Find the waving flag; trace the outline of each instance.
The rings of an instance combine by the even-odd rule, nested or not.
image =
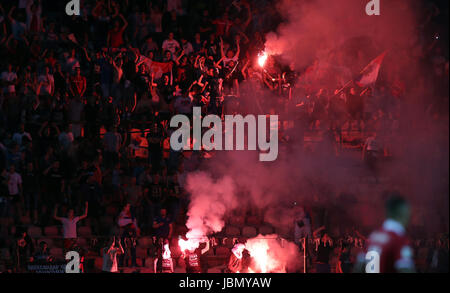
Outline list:
[[[170,72],[170,71],[172,67],[172,63],[168,62],[169,63],[156,62],[152,62],[149,70],[155,74],[155,79],[161,78],[163,74]]]
[[[141,55],[138,60],[137,64],[145,64],[150,72],[154,73],[155,75],[155,79],[157,79],[161,78],[163,74],[170,72],[172,68],[172,63],[170,62],[156,62],[151,60],[151,59]]]
[[[374,84],[377,80],[380,68],[383,61],[387,53],[387,51],[386,51],[370,62],[361,72],[359,76],[355,79],[355,83],[359,86],[364,88]]]

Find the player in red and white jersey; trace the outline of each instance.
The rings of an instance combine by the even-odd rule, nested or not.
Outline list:
[[[380,229],[373,232],[368,239],[366,254],[359,257],[360,262],[366,259],[365,272],[396,273],[411,273],[415,272],[413,256],[413,251],[409,243],[409,239],[406,235],[406,228],[408,224],[410,216],[410,207],[406,200],[397,192],[392,192],[386,203],[386,219]],[[379,264],[376,262],[377,256],[372,259],[373,255],[379,255]]]

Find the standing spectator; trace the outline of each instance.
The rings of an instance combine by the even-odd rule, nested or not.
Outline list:
[[[22,215],[23,192],[22,187],[22,178],[20,174],[16,172],[16,169],[14,165],[11,165],[8,176],[8,181],[9,201],[12,203],[14,211],[14,216],[17,222],[18,222]]]
[[[181,45],[185,55],[190,56],[194,51],[192,44],[188,41],[186,37],[182,37],[181,40]]]
[[[169,51],[173,54],[172,55],[173,60],[175,60],[175,55],[178,49],[179,50],[180,48],[180,44],[174,38],[174,33],[172,32],[171,31],[168,35],[168,39],[165,40],[162,45],[162,49],[165,51]]]
[[[63,217],[58,217],[57,214],[58,209],[58,205],[55,206],[54,215],[54,219],[62,222],[63,227],[64,249],[69,250],[76,244],[77,238],[77,223],[82,220],[86,218],[88,214],[88,201],[85,204],[85,211],[83,215],[75,217],[73,208],[68,210],[67,218]]]
[[[200,260],[202,255],[209,251],[210,247],[209,239],[205,238],[206,239],[202,239],[202,243],[206,243],[206,246],[202,249],[199,247],[195,249],[194,248],[188,249],[182,252],[182,257],[185,261],[186,271],[186,273],[202,273],[202,265],[201,260]]]
[[[113,29],[108,32],[107,43],[108,47],[115,48],[119,48],[123,46],[124,44],[124,32],[128,25],[128,21],[124,18],[122,14],[118,14],[123,23],[121,27],[119,20],[114,21],[114,25]]]
[[[103,140],[104,152],[105,164],[107,164],[107,166],[115,166],[118,161],[119,157],[118,158],[119,151],[122,147],[125,142],[125,141],[122,140],[122,137],[118,131],[117,133],[117,127],[109,126],[107,131],[104,136]]]
[[[50,74],[50,68],[49,66],[45,66],[43,74],[42,74],[38,77],[39,91],[38,91],[40,96],[52,96],[54,95],[55,87],[55,83],[54,78],[52,74]]]
[[[229,272],[234,273],[241,273],[243,269],[243,253],[245,249],[245,245],[241,243],[239,243],[234,246],[232,250],[232,254],[230,256],[227,268],[228,268]]]
[[[159,245],[157,253],[157,256],[154,261],[154,273],[173,273],[174,269],[173,260],[171,256],[171,252],[169,246],[169,241],[166,239],[161,239]]]
[[[155,236],[159,238],[169,239],[172,237],[173,225],[171,220],[167,215],[167,210],[163,208],[163,209],[160,210],[160,215],[156,217],[154,223],[153,222],[153,227],[155,230]]]
[[[12,255],[16,273],[22,273],[26,272],[28,263],[34,252],[34,248],[33,241],[26,231],[23,232],[19,231],[16,240],[11,248],[11,255]]]
[[[7,65],[7,70],[2,72],[1,77],[1,79],[3,87],[3,93],[5,94],[6,98],[10,97],[14,97],[16,94],[16,87],[18,80],[17,74],[13,71],[13,67],[11,63]]]
[[[346,274],[351,273],[353,269],[352,266],[353,266],[351,258],[351,251],[352,245],[346,241],[343,241],[342,245],[340,249],[339,256],[337,271],[338,273],[342,273]]]
[[[27,20],[27,28],[30,33],[40,33],[43,29],[43,25],[41,17],[42,9],[41,0],[36,0],[38,1],[28,1],[26,8]]]
[[[26,133],[24,123],[20,124],[18,131],[15,134],[14,132],[13,138],[12,136],[13,141],[17,143],[17,145],[22,146],[22,142],[24,137],[26,137],[31,143],[32,139],[31,134],[27,132]]]
[[[60,203],[64,199],[64,195],[65,187],[66,182],[60,169],[60,161],[55,161],[42,173],[46,176],[47,182],[47,194],[45,197],[46,201],[44,203],[50,207],[57,203]]]
[[[148,133],[147,137],[148,145],[150,160],[153,170],[154,171],[158,172],[160,169],[161,162],[162,158],[162,147],[163,133],[161,128],[159,124],[158,123],[154,123],[152,128],[150,132]]]
[[[316,273],[331,273],[331,270],[329,262],[330,260],[330,256],[333,251],[333,241],[325,231],[322,231],[322,235],[319,240],[316,249],[317,253],[316,260]]]
[[[120,242],[121,241],[116,241],[115,236],[114,237],[108,244],[108,246],[103,248],[103,262],[102,271],[105,273],[117,273],[118,271],[117,255],[120,255],[124,253],[124,250]]]
[[[137,267],[136,258],[136,252],[137,240],[136,229],[130,225],[129,225],[125,227],[125,228],[121,238],[121,242],[123,242],[124,252],[124,254],[120,256],[119,266],[123,267],[125,264],[125,266],[129,266],[131,260],[131,267]]]
[[[33,222],[37,224],[38,218],[39,194],[40,188],[38,174],[35,172],[33,163],[28,161],[25,171],[23,175],[23,191],[25,203],[25,208],[28,217],[33,217]]]
[[[81,75],[81,68],[76,66],[75,71],[75,75],[70,78],[70,87],[69,87],[71,95],[75,98],[83,98],[86,90],[86,79],[85,77]]]
[[[381,154],[380,147],[378,143],[377,137],[377,133],[373,131],[372,135],[367,138],[364,144],[362,151],[362,157],[366,164],[369,169],[372,173],[375,178],[375,179],[378,184],[378,163],[379,157]]]

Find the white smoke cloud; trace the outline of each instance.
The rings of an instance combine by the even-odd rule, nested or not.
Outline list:
[[[189,239],[200,239],[210,234],[220,232],[225,225],[224,218],[225,213],[236,208],[239,203],[235,195],[235,185],[231,177],[225,176],[217,180],[211,177],[208,173],[202,172],[196,172],[188,175],[187,182],[187,190],[191,195],[191,199],[187,215],[188,219],[186,225],[189,231],[185,236]]]

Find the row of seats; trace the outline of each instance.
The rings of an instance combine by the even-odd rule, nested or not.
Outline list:
[[[260,217],[256,216],[246,216],[248,217],[240,216],[231,216],[233,217],[229,217],[226,222],[230,225],[237,226],[241,227],[246,225],[251,226],[259,226],[263,224],[263,220]]]
[[[273,228],[270,226],[256,226],[258,227],[250,226],[245,226],[241,228],[237,226],[226,226],[224,231],[224,235],[232,237],[238,237],[243,236],[241,237],[249,238],[256,237],[258,234],[265,235],[273,234],[275,232]]]
[[[33,226],[29,226],[27,229],[28,235],[33,238],[39,238],[42,236],[46,236],[50,238],[55,237],[61,237],[62,235],[61,226],[47,226],[42,229],[41,227]],[[92,235],[92,231],[90,227],[88,226],[79,226],[81,227],[77,227],[77,236],[82,237],[91,237]]]

